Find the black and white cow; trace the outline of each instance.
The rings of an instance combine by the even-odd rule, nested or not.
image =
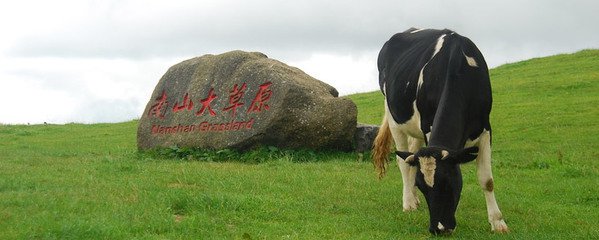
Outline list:
[[[436,234],[452,232],[456,226],[455,214],[462,190],[462,179],[459,164],[476,159],[478,181],[485,195],[489,221],[494,232],[507,232],[508,228],[497,205],[493,190],[493,180],[491,168],[491,129],[489,118],[492,103],[491,88],[487,66],[483,56],[472,41],[450,30],[412,29],[396,34],[383,45],[378,57],[379,83],[385,98],[385,115],[373,148],[373,159],[381,177],[384,175],[392,138],[397,150],[397,162],[402,173],[403,187],[403,211],[416,210],[419,203],[415,186],[421,191],[427,202],[430,218],[429,232]]]

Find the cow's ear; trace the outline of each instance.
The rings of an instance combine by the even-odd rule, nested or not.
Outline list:
[[[396,154],[401,158],[407,163],[412,166],[415,166],[417,163],[414,158],[414,154],[409,152],[396,151]]]
[[[472,161],[477,158],[478,154],[478,147],[474,146],[476,147],[471,147],[464,149],[456,154],[455,159],[456,160],[458,164],[466,163]]]

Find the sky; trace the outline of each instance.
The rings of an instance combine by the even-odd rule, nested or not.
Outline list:
[[[324,1],[314,0],[291,1],[275,0],[254,1],[210,0],[172,0],[164,1],[142,0],[20,0],[1,3],[0,11],[0,124],[77,123],[120,122],[139,118],[157,82],[169,67],[187,59],[206,54],[218,54],[233,50],[257,51],[292,66],[298,67],[310,75],[335,87],[343,95],[378,90],[376,59],[379,49],[392,35],[412,27],[451,29],[473,40],[485,57],[490,68],[515,61],[599,47],[598,14],[599,0],[513,0],[491,1],[469,0],[422,0],[418,1],[392,0],[373,1],[333,0]]]

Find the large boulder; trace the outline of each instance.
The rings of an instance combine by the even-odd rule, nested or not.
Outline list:
[[[158,82],[139,122],[137,139],[139,150],[145,150],[160,147],[194,147],[208,149],[219,149],[230,148],[242,150],[261,145],[289,148],[326,149],[351,150],[356,124],[357,110],[355,105],[351,100],[338,97],[338,92],[331,86],[311,77],[299,69],[269,58],[265,54],[235,51],[217,55],[206,55],[184,61],[171,67]]]

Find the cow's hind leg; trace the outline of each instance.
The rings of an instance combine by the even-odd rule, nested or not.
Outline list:
[[[484,193],[487,209],[489,222],[491,225],[492,231],[501,233],[508,232],[508,228],[499,209],[494,193],[494,186],[491,165],[491,156],[490,135],[490,131],[484,131],[480,138],[479,147],[479,151],[477,159],[477,175],[479,183]]]

